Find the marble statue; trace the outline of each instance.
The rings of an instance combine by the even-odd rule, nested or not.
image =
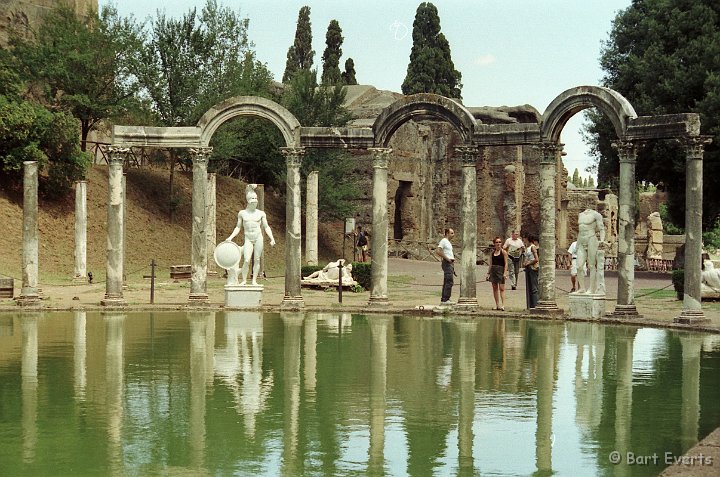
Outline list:
[[[646,253],[646,259],[663,259],[663,243],[664,239],[663,234],[663,227],[661,218],[659,212],[653,212],[647,217],[648,231],[647,235],[648,241],[648,245]]]
[[[703,261],[704,267],[701,276],[701,297],[716,297],[720,292],[720,269],[715,269],[712,261],[708,259]]]
[[[265,212],[257,209],[258,199],[256,191],[257,184],[248,184],[246,191],[247,204],[245,209],[239,211],[237,224],[232,233],[224,242],[229,242],[243,230],[245,239],[242,249],[243,258],[242,263],[242,281],[238,285],[246,285],[250,259],[254,253],[252,285],[257,285],[257,278],[260,268],[260,259],[264,246],[263,229],[269,238],[271,247],[276,244],[271,230],[268,224]],[[228,269],[228,284],[234,284],[238,282],[239,262]]]
[[[308,276],[303,278],[303,284],[310,285],[317,283],[319,284],[331,282],[336,284],[338,282],[339,274],[339,265],[343,264],[342,273],[342,281],[343,285],[351,286],[356,283],[353,279],[351,274],[352,270],[352,264],[345,265],[345,259],[340,259],[336,261],[330,262],[322,269],[314,272]]]
[[[602,214],[589,208],[579,214],[578,219],[577,254],[577,268],[582,271],[587,263],[589,275],[589,286],[585,286],[585,278],[582,273],[577,275],[578,289],[575,293],[596,294],[605,294],[604,276],[605,254],[610,245],[604,240],[606,234]]]

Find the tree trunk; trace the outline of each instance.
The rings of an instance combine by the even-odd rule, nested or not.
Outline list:
[[[169,214],[170,222],[174,223],[175,202],[174,191],[174,173],[176,158],[176,149],[170,149],[170,169],[169,192]]]

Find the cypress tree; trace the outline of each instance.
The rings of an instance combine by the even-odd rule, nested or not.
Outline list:
[[[407,95],[418,93],[436,93],[447,97],[461,99],[461,73],[455,69],[451,56],[449,44],[447,40],[440,30],[440,21],[437,9],[431,2],[423,2],[418,7],[413,25],[413,44],[406,76],[402,86],[402,92]]]
[[[589,178],[589,188],[595,188],[595,184],[594,179],[591,175]]]
[[[289,49],[287,55],[286,67],[283,76],[282,82],[287,83],[299,70],[310,70],[313,63],[313,57],[315,53],[312,49],[312,37],[310,17],[310,6],[303,6],[299,11],[294,43]]]
[[[578,169],[576,167],[573,173],[572,180],[571,182],[575,185],[579,187],[580,187],[582,186],[582,182],[580,178]]]
[[[321,79],[322,84],[327,85],[334,85],[341,82],[341,72],[339,67],[339,63],[342,52],[342,47],[343,40],[342,31],[337,20],[331,20],[328,26],[326,37],[326,48],[322,56],[323,66],[323,71]]]
[[[345,85],[357,85],[358,83],[356,79],[356,75],[354,66],[354,62],[352,58],[348,58],[345,63],[345,70],[342,74],[342,80]]]

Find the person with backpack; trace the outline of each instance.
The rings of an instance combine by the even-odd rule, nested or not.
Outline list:
[[[358,255],[361,259],[360,261],[364,263],[366,259],[368,248],[368,243],[367,236],[366,232],[362,231],[362,228],[359,224],[357,227],[357,239],[356,246],[358,250]]]

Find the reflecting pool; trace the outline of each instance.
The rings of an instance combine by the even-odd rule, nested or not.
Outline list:
[[[667,456],[679,456],[720,424],[720,336],[666,330],[565,322],[484,319],[465,321],[371,315],[231,312],[173,313],[72,313],[0,314],[0,476],[49,475],[288,475],[567,475],[657,475],[664,467]],[[644,465],[627,465],[627,457],[644,459]]]

